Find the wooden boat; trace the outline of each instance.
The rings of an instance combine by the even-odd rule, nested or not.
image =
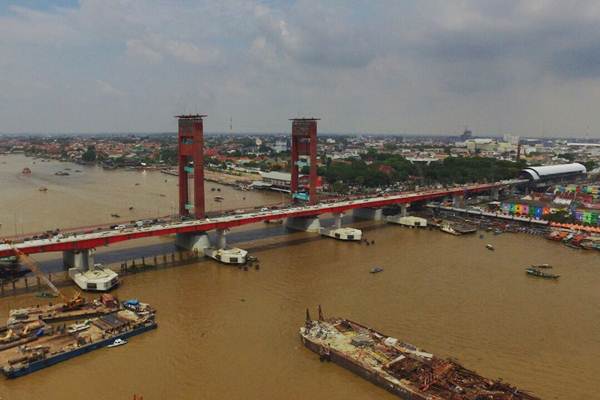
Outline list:
[[[561,276],[560,275],[543,272],[536,268],[526,268],[526,273],[533,276],[548,279],[557,279]]]

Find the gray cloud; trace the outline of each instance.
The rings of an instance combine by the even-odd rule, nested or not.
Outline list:
[[[275,131],[289,130],[287,117],[308,114],[322,116],[321,130],[432,133],[458,132],[466,123],[477,131],[539,134],[542,124],[546,133],[558,134],[583,131],[600,123],[600,116],[586,104],[600,101],[600,4],[592,0],[561,1],[539,0],[460,1],[434,0],[405,1],[315,0],[229,0],[171,1],[81,0],[77,8],[40,11],[13,6],[0,20],[0,131],[158,131],[174,129],[171,116],[183,110],[208,112],[207,129],[226,130],[231,116],[237,129]],[[39,119],[28,119],[30,109],[35,109]]]

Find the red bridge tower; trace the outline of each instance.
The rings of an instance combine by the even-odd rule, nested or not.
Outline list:
[[[309,201],[309,204],[314,204],[318,201],[316,192],[317,186],[317,121],[320,119],[314,118],[298,118],[291,119],[292,123],[291,170],[291,189],[292,197]],[[306,164],[300,160],[300,156],[308,156],[309,176],[309,187],[308,198],[299,192],[299,176],[300,168]]]
[[[180,216],[187,216],[191,214],[189,210],[193,209],[193,215],[198,219],[205,218],[204,173],[203,138],[203,119],[206,115],[180,115],[175,117],[178,119],[178,163],[179,185],[179,212]],[[193,192],[194,202],[193,206],[189,202],[189,190],[188,179],[190,174],[193,174]]]

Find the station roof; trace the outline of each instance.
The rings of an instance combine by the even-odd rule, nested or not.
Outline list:
[[[587,171],[585,166],[579,163],[571,163],[569,164],[552,165],[544,166],[528,167],[522,170],[521,174],[526,174],[530,175],[533,180],[538,180],[555,176],[563,174],[566,175],[581,173],[579,174],[585,174]]]

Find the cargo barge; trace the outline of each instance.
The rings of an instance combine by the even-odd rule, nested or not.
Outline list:
[[[48,323],[42,319],[42,314],[36,313],[37,319],[31,317],[23,318],[19,321],[9,318],[9,323],[0,329],[4,334],[0,339],[0,369],[7,378],[16,378],[39,370],[69,359],[112,344],[119,339],[123,340],[156,328],[155,311],[149,305],[133,300],[120,303],[111,295],[103,295],[97,305],[103,311],[96,317],[75,321],[72,313],[64,315],[61,320],[72,320],[73,324],[64,324]]]
[[[307,310],[305,325],[300,328],[300,338],[305,347],[318,354],[322,361],[332,361],[396,395],[406,400],[539,400],[539,398],[499,380],[487,379],[451,360],[439,358],[410,344],[404,343],[395,338],[387,336],[370,328],[347,319],[339,318],[324,318],[319,307],[319,320],[312,320]]]

